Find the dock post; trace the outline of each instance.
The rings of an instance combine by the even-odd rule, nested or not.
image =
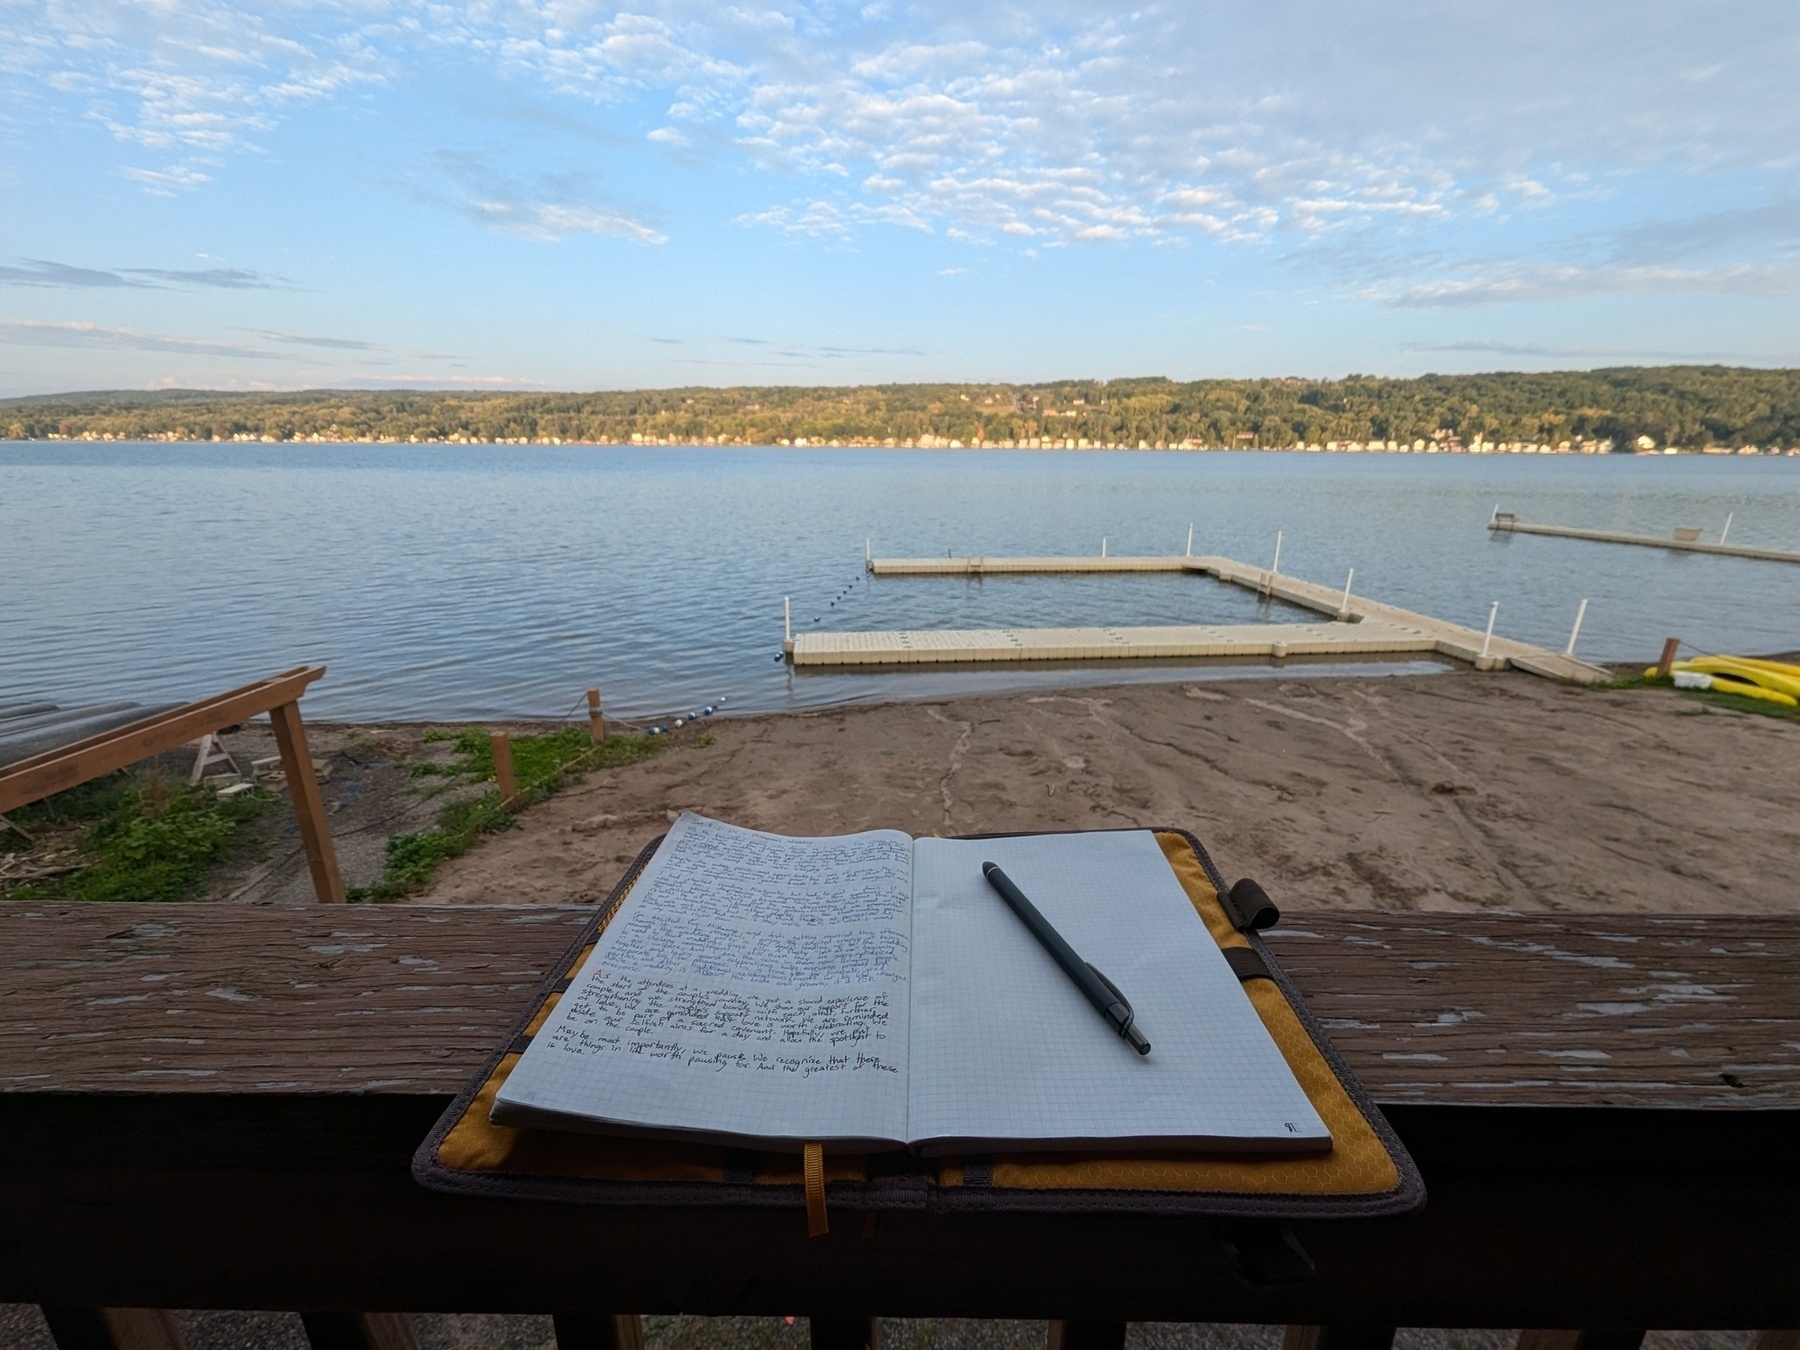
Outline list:
[[[1104,558],[1107,556],[1107,538],[1103,536],[1102,543],[1101,557]]]
[[[591,736],[595,744],[604,741],[605,737],[604,721],[601,709],[600,691],[597,687],[587,689],[588,716]]]
[[[1564,654],[1567,657],[1573,658],[1576,643],[1585,614],[1588,603],[1587,599],[1583,598],[1579,605],[1577,615]]]
[[[1194,524],[1190,523],[1187,539],[1186,552],[1185,556],[1192,557],[1192,548],[1194,529]]]
[[[1722,547],[1725,544],[1733,518],[1734,512],[1728,512],[1727,519],[1721,533],[1719,542]]]
[[[490,733],[490,741],[494,763],[496,780],[502,807],[506,806],[515,795],[516,788],[509,734],[503,731]]]
[[[872,567],[872,538],[866,536],[865,541],[865,565],[866,569]]]
[[[1498,601],[1492,603],[1483,643],[1480,653],[1480,659],[1485,660],[1489,657],[1491,644],[1498,608]]]
[[[784,644],[791,644],[791,597],[784,597]]]
[[[1671,669],[1682,641],[1676,637],[1666,638],[1656,669],[1660,677],[1667,678],[1672,674]]]
[[[1349,612],[1348,606],[1351,595],[1351,588],[1354,576],[1353,566],[1348,573],[1338,616],[1341,619],[1347,619]]]
[[[1272,574],[1278,574],[1280,557],[1283,539],[1282,531],[1278,531],[1273,562],[1270,570]]]

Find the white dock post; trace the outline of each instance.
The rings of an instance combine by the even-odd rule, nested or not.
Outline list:
[[[1339,612],[1339,618],[1348,618],[1348,606],[1351,595],[1351,587],[1354,576],[1353,566],[1348,573]]]
[[[1104,559],[1107,555],[1107,539],[1103,535],[1101,555]]]
[[[1589,601],[1584,597],[1580,603],[1571,633],[1563,655],[1573,658],[1576,643]]]
[[[1729,511],[1727,519],[1721,533],[1719,542],[1722,546],[1725,544],[1732,521],[1734,513]]]
[[[865,566],[868,567],[872,562],[872,539],[866,536],[865,541]]]
[[[1483,643],[1480,653],[1480,658],[1485,661],[1489,656],[1492,637],[1498,610],[1498,601],[1492,603]]]
[[[1499,512],[1499,505],[1497,502],[1490,517],[1490,526],[1494,524],[1497,519]]]
[[[784,643],[791,644],[791,597],[784,597]]]
[[[1274,559],[1270,570],[1272,574],[1278,574],[1280,557],[1283,539],[1282,531],[1278,531],[1274,555]]]
[[[1190,523],[1187,539],[1186,556],[1192,557],[1192,546],[1194,530],[1194,524]]]

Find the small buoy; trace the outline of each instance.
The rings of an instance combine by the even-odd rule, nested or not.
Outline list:
[[[682,727],[684,724],[685,719],[679,718],[674,720],[673,726],[678,729]]]
[[[706,705],[702,710],[702,715],[711,716],[715,711],[714,705]]]

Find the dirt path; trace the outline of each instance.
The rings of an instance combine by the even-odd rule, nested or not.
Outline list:
[[[1281,903],[1298,908],[1637,910],[1667,912],[1779,912],[1800,908],[1791,874],[1800,840],[1800,724],[1715,712],[1666,691],[1582,691],[1525,676],[1459,673],[1421,677],[1256,680],[969,698],[707,722],[711,745],[678,744],[654,760],[593,778],[525,815],[518,827],[444,866],[422,901],[592,902],[604,897],[634,854],[685,807],[756,828],[823,834],[887,825],[917,834],[1173,824],[1196,830],[1228,876],[1255,874]]]

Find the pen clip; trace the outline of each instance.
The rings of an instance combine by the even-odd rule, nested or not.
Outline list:
[[[1129,1025],[1134,1016],[1131,1003],[1108,977],[1090,962],[1083,962],[1087,967],[1106,987],[1118,1002],[1125,1007],[1127,1018],[1126,1025]]]

